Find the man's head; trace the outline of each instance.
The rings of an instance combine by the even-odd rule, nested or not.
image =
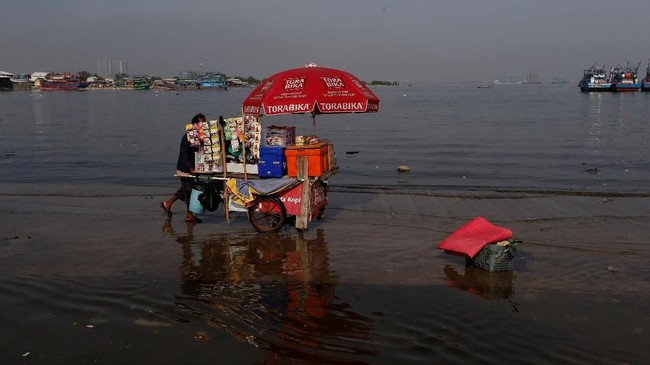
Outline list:
[[[195,115],[192,119],[191,123],[193,124],[197,124],[198,123],[203,122],[207,119],[205,117],[202,113],[198,113],[200,114]]]

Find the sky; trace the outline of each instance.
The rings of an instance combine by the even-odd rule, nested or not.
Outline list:
[[[595,64],[611,66],[641,63],[640,73],[644,74],[650,53],[649,25],[650,1],[644,0],[245,0],[1,0],[0,5],[3,15],[0,25],[0,70],[18,73],[42,71],[99,73],[98,58],[128,62],[128,73],[172,77],[183,71],[216,71],[232,76],[251,76],[260,79],[280,71],[314,62],[320,66],[347,70],[365,81],[428,82],[483,82],[507,78],[526,79],[528,73],[536,72],[543,82],[555,78],[580,79],[583,69]]]

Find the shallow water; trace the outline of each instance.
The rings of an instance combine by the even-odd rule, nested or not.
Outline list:
[[[472,85],[408,85],[375,89],[383,104],[379,114],[318,116],[317,131],[335,144],[341,172],[333,177],[326,219],[302,234],[292,229],[271,235],[257,235],[241,214],[226,224],[222,212],[210,213],[202,225],[184,225],[179,205],[171,222],[160,215],[158,202],[177,187],[172,174],[183,124],[194,114],[235,116],[247,90],[235,89],[224,92],[0,92],[0,215],[0,363],[68,364],[72,363],[375,364],[483,363],[643,363],[648,351],[650,269],[649,248],[647,120],[649,94],[580,94],[575,87],[517,85],[480,89]],[[515,272],[491,273],[464,266],[464,260],[435,251],[435,244],[475,214],[512,229],[524,242],[515,260]],[[267,117],[263,123],[297,125],[299,133],[312,133],[309,116]],[[411,166],[411,174],[398,174],[395,170],[401,163]]]
[[[650,173],[650,141],[647,135],[650,93],[594,94],[579,93],[574,86],[540,85],[503,85],[490,89],[480,89],[472,84],[435,84],[376,88],[382,104],[378,114],[322,115],[316,118],[316,133],[334,143],[341,171],[332,182],[335,186],[381,186],[402,189],[522,189],[587,191],[646,192]],[[0,94],[2,106],[0,126],[0,167],[15,171],[3,181],[80,182],[102,181],[129,184],[155,184],[174,170],[178,143],[184,125],[196,112],[202,112],[210,118],[236,116],[249,89],[234,89],[226,92],[112,91],[94,91],[66,93],[29,91]],[[298,134],[312,134],[313,128],[309,115],[264,117],[263,125],[294,125]],[[398,174],[396,168],[404,164],[412,168],[409,174]]]
[[[3,196],[3,210],[31,217],[27,220],[14,219],[0,245],[3,264],[0,268],[1,363],[118,363],[335,364],[518,363],[644,363],[637,358],[647,355],[649,267],[646,245],[617,245],[616,233],[578,234],[583,230],[639,223],[632,208],[616,219],[596,215],[575,219],[571,211],[550,221],[503,222],[525,241],[515,260],[515,272],[491,273],[464,265],[462,260],[435,251],[435,243],[464,221],[452,211],[462,211],[456,198],[433,198],[439,205],[424,215],[411,216],[407,207],[389,213],[383,209],[383,195],[333,192],[327,219],[303,234],[290,230],[268,235],[256,235],[243,216],[235,216],[229,226],[219,212],[205,217],[203,225],[186,225],[179,216],[165,221],[143,188],[140,195],[121,192],[119,187],[102,188],[97,196],[87,190],[78,196]],[[487,209],[472,203],[475,213]]]

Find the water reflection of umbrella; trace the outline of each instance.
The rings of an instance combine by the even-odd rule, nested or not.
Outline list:
[[[243,103],[242,108],[243,114],[259,116],[263,114],[271,115],[311,113],[315,131],[315,118],[317,114],[356,113],[378,112],[380,103],[378,97],[361,81],[353,75],[345,71],[335,69],[319,67],[313,63],[301,68],[291,69],[277,73],[267,78],[256,87]]]

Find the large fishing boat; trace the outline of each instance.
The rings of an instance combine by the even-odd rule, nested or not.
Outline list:
[[[225,80],[220,75],[213,74],[203,76],[199,80],[201,89],[208,89],[227,90],[227,84]]]
[[[79,77],[70,73],[48,73],[44,78],[40,80],[40,88],[46,90],[79,90],[86,89],[89,84],[79,79]]]
[[[599,68],[594,64],[589,68],[584,70],[583,76],[578,85],[582,92],[593,92],[612,91],[612,84],[610,80],[609,73],[606,71],[604,66]]]
[[[162,80],[163,88],[169,90],[197,90],[201,87],[197,80],[177,80],[179,79],[171,80],[166,79]]]
[[[185,71],[180,73],[179,75],[173,78],[169,79],[162,79],[162,89],[178,91],[183,90],[196,90],[200,89],[201,84],[199,80],[200,75],[198,73],[189,71]]]
[[[641,86],[641,90],[644,91],[650,91],[650,58],[646,66],[646,74],[642,81]]]
[[[639,91],[642,85],[638,78],[638,70],[640,63],[635,66],[631,66],[628,61],[627,66],[621,68],[617,66],[613,69],[612,76],[612,87],[613,91],[622,92],[634,92]]]
[[[147,79],[142,77],[127,77],[129,78],[122,79],[116,86],[117,89],[134,90],[150,90],[151,85]]]

